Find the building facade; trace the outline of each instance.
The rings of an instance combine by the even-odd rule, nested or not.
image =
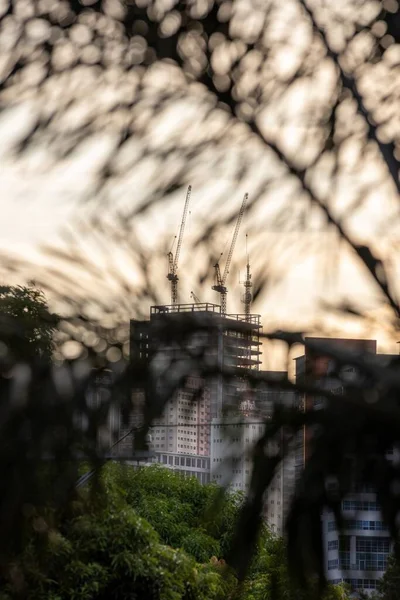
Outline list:
[[[179,390],[167,403],[162,417],[154,422],[154,426],[151,430],[151,447],[156,453],[166,452],[176,454],[210,456],[210,435],[211,401],[209,389],[204,386],[204,380],[199,377],[189,377],[186,381],[185,388]]]
[[[247,386],[245,374],[260,369],[261,344],[260,339],[261,324],[259,315],[221,314],[219,306],[212,304],[189,304],[191,305],[157,306],[151,307],[149,321],[131,321],[131,360],[144,368],[150,365],[161,389],[167,388],[169,379],[187,360],[188,355],[201,357],[201,365],[234,372],[236,377],[224,377],[219,374],[202,379],[201,368],[196,373],[196,360],[193,361],[193,370],[180,387],[167,399],[162,415],[154,421],[151,431],[151,447],[157,456],[149,462],[157,462],[186,476],[194,475],[203,483],[210,481],[237,491],[248,492],[252,466],[252,449],[263,433],[266,421],[271,418],[274,404],[278,402],[293,406],[298,398],[292,393],[276,391],[261,383],[253,391]],[[279,535],[283,534],[284,522],[294,488],[298,455],[294,453],[277,468],[275,477],[265,499],[265,516],[272,529]],[[188,316],[192,319],[199,319],[199,330],[182,337],[180,326]],[[268,377],[287,377],[286,372],[268,372]],[[164,337],[162,333],[165,324],[172,326]],[[226,410],[234,417],[225,416]]]
[[[326,568],[328,581],[332,583],[339,583],[343,581],[351,585],[354,590],[369,592],[376,589],[379,581],[387,567],[387,562],[392,549],[392,544],[389,532],[382,519],[380,508],[376,501],[376,495],[373,490],[364,488],[363,490],[348,496],[342,503],[342,510],[345,517],[343,533],[339,536],[333,515],[327,512],[323,516],[324,539],[326,555]]]
[[[189,455],[166,452],[155,452],[154,458],[149,458],[146,464],[158,464],[177,472],[185,477],[196,477],[201,484],[205,484],[210,483],[211,479],[210,474],[210,456],[203,456]]]
[[[199,355],[203,365],[224,369],[258,369],[260,362],[260,346],[259,333],[261,328],[259,315],[222,315],[220,306],[209,303],[199,304],[179,304],[171,306],[151,306],[149,321],[131,321],[131,362],[144,371],[149,366],[153,371],[151,378],[161,390],[167,388],[176,371],[186,364],[190,355]],[[158,453],[187,454],[210,457],[210,441],[211,419],[221,415],[224,406],[237,401],[239,380],[224,378],[220,375],[209,376],[206,381],[198,374],[194,363],[193,372],[185,379],[185,383],[168,398],[161,416],[155,420],[151,432],[151,448]],[[183,324],[188,317],[198,320],[198,331],[194,326],[191,335],[179,335]],[[145,390],[139,388],[135,393],[144,396]],[[169,326],[168,334],[162,333],[165,325]],[[143,388],[147,385],[141,381]]]
[[[392,542],[387,528],[383,521],[380,509],[373,489],[354,485],[354,491],[342,501],[342,512],[344,519],[344,531],[339,535],[333,515],[325,510],[322,516],[325,552],[325,570],[328,581],[334,584],[344,582],[350,584],[356,592],[362,591],[368,593],[377,589],[378,582],[386,569],[388,558],[392,549]],[[334,376],[334,366],[329,357],[306,351],[305,355],[296,359],[296,380],[320,385],[336,394],[343,393],[342,382]],[[334,345],[348,349],[362,350],[376,355],[376,340],[329,339],[311,338],[320,340],[326,345]],[[303,410],[317,409],[323,406],[325,399],[307,395],[302,398]],[[305,464],[307,460],[312,436],[312,429],[303,431],[303,459]],[[341,368],[341,378],[355,378],[359,375],[351,365]]]
[[[279,403],[288,406],[295,406],[297,399],[293,392],[274,391],[265,386],[256,392],[252,406],[243,407],[241,414],[231,417],[213,419],[211,433],[211,480],[234,491],[241,491],[248,494],[252,471],[252,450],[264,432],[268,419],[272,417],[273,405]],[[299,458],[294,446],[287,458],[278,465],[274,478],[265,495],[264,515],[271,529],[278,535],[283,535],[286,517],[294,491],[296,475],[296,462]],[[283,442],[284,431],[280,433],[279,438],[270,443],[270,451],[279,451],[279,447]],[[285,376],[286,372],[279,375]]]

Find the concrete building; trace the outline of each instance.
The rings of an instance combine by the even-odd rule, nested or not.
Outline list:
[[[133,428],[139,425],[140,421],[140,408],[143,401],[143,394],[137,392],[133,394],[134,401],[132,403],[136,409],[131,412],[126,423],[122,417],[121,405],[117,403],[114,398],[110,403],[110,389],[114,380],[114,375],[110,369],[101,369],[93,373],[91,384],[88,388],[86,395],[86,401],[88,408],[94,410],[99,409],[99,418],[103,419],[97,423],[99,448],[104,457],[114,457],[117,459],[123,459],[132,457],[133,451],[133,437],[131,432]],[[85,414],[79,414],[80,425],[85,432],[88,428],[88,420]],[[106,409],[108,410],[106,418],[100,417],[101,408],[109,404]]]
[[[94,410],[99,409],[109,401],[109,389],[112,384],[113,378],[112,372],[108,369],[93,371],[91,385],[89,385],[86,395],[86,401],[88,408]],[[117,406],[112,404],[108,412],[106,421],[98,426],[98,437],[99,445],[105,453],[107,452],[119,438],[120,432],[120,412]],[[80,425],[85,432],[88,427],[88,420],[85,414],[79,414]]]
[[[210,456],[203,456],[189,455],[165,452],[156,452],[154,458],[149,458],[146,464],[160,464],[181,474],[186,477],[196,477],[200,483],[205,484],[210,483]]]
[[[252,470],[252,451],[255,445],[264,432],[265,428],[265,421],[272,416],[273,404],[278,402],[287,406],[294,406],[296,402],[296,397],[294,393],[275,391],[265,386],[256,392],[253,405],[234,417],[218,418],[212,420],[211,439],[211,480],[234,491],[248,493]],[[289,457],[282,462],[278,467],[271,485],[266,494],[265,499],[264,515],[271,528],[279,535],[283,535],[286,516],[294,490],[298,455],[293,447]],[[279,450],[279,445],[283,442],[282,435],[270,447],[271,451]],[[281,372],[278,376],[287,375]]]
[[[367,593],[376,590],[378,582],[386,568],[389,555],[392,549],[391,539],[387,528],[383,522],[380,509],[373,489],[355,486],[354,491],[342,501],[342,510],[345,517],[345,526],[343,534],[339,536],[333,515],[327,511],[322,514],[326,563],[325,568],[328,581],[332,583],[347,582],[358,592],[363,591]],[[332,361],[327,357],[306,351],[306,355],[296,359],[296,379],[318,384],[338,394],[343,390],[341,381],[334,377]],[[376,340],[323,339],[319,338],[326,345],[336,344],[340,347],[360,349],[376,355]],[[305,411],[324,405],[325,399],[306,396],[301,399]],[[307,460],[313,431],[304,431],[303,443],[304,451],[304,464]],[[342,368],[341,376],[356,378],[358,372],[351,366]],[[388,359],[387,355],[381,355],[382,359]]]
[[[186,382],[185,389],[181,389],[168,401],[162,418],[155,421],[151,432],[152,438],[152,447],[156,453],[166,452],[177,454],[204,456],[210,456],[210,431],[211,405],[210,392],[207,387],[202,388],[204,381],[199,377],[189,377]]]
[[[252,465],[251,450],[263,432],[265,420],[271,417],[274,402],[280,402],[292,405],[298,400],[293,394],[282,393],[262,384],[254,391],[247,389],[244,377],[239,376],[242,368],[244,375],[250,371],[259,371],[261,350],[260,336],[261,326],[259,315],[221,314],[219,305],[198,304],[151,307],[149,321],[131,321],[131,358],[138,364],[147,365],[152,362],[161,381],[160,385],[164,385],[173,370],[179,369],[179,361],[187,359],[187,352],[201,355],[202,364],[237,370],[239,374],[236,378],[224,379],[220,376],[210,377],[205,382],[195,370],[187,379],[184,388],[178,389],[168,401],[160,419],[154,422],[152,430],[152,448],[156,454],[154,461],[181,472],[185,475],[194,474],[201,482],[213,481],[221,485],[229,485],[231,489],[246,492],[249,486]],[[279,534],[283,533],[284,520],[294,488],[297,457],[293,455],[279,467],[266,499],[265,515],[272,528]],[[179,338],[179,328],[188,315],[208,325],[185,340],[183,349]],[[175,324],[177,333],[169,331],[167,339],[160,334],[164,323]],[[228,407],[233,415],[228,430],[223,413]],[[285,372],[268,372],[269,377],[287,377]],[[167,379],[162,380],[162,373],[166,373]]]
[[[342,503],[342,510],[345,517],[344,533],[339,537],[333,516],[326,512],[323,516],[323,522],[326,550],[326,568],[328,580],[332,583],[339,583],[343,581],[351,585],[355,590],[368,592],[376,589],[379,581],[387,567],[387,561],[392,549],[392,542],[387,528],[382,519],[379,506],[376,501],[376,496],[373,489],[364,489],[348,496]]]
[[[180,362],[186,364],[189,355],[201,357],[202,364],[219,368],[250,369],[258,370],[260,363],[260,345],[259,334],[261,327],[259,315],[222,315],[220,306],[209,303],[151,306],[149,321],[131,321],[131,359],[136,365],[146,367],[151,364],[154,371],[154,378],[160,388],[168,386],[169,380],[180,367]],[[196,361],[192,372],[186,380],[185,386],[180,388],[168,399],[161,417],[155,421],[151,433],[153,450],[157,453],[166,453],[202,456],[210,456],[210,439],[211,419],[221,415],[223,406],[237,402],[240,378],[233,380],[224,380],[221,376],[209,377],[206,382],[196,371]],[[198,319],[199,329],[183,339],[179,336],[187,316]],[[162,331],[166,323],[170,327],[166,338]],[[139,388],[135,394],[141,394]]]

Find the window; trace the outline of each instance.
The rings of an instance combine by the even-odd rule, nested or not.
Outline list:
[[[362,571],[366,571],[370,570],[375,571],[386,571],[388,555],[382,553],[376,554],[360,553],[356,552],[356,561],[357,569]]]
[[[379,552],[390,553],[390,538],[374,537],[356,537],[356,550],[363,552]]]
[[[342,504],[343,510],[366,511],[379,511],[380,509],[379,505],[373,501],[351,500],[344,500]]]
[[[328,560],[328,570],[330,570],[338,568],[339,563],[338,559]]]
[[[374,579],[344,579],[344,582],[350,585],[352,588],[357,589],[377,589],[378,580]]]
[[[375,537],[356,537],[356,568],[363,571],[373,570],[376,571],[384,571],[387,566],[387,562],[390,551],[391,545],[389,538]]]
[[[343,569],[350,569],[350,551],[339,551],[339,556],[340,568]]]
[[[334,550],[338,549],[339,545],[339,544],[338,540],[328,541],[328,551],[330,550]]]
[[[355,520],[350,519],[344,521],[344,528],[350,530],[358,529],[362,530],[381,531],[387,531],[387,527],[383,521],[379,521]],[[328,523],[328,531],[330,531],[329,527]]]

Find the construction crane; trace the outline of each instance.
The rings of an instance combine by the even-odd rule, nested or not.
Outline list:
[[[246,251],[247,257],[246,274],[246,278],[244,282],[243,282],[245,290],[242,299],[243,305],[244,303],[246,321],[248,321],[250,317],[252,297],[252,293],[251,291],[252,285],[250,267],[249,255],[247,251],[247,233],[246,235]]]
[[[240,226],[245,209],[248,198],[247,192],[244,196],[237,220],[231,244],[225,265],[224,271],[222,276],[220,270],[219,261],[214,265],[216,284],[212,286],[212,290],[219,292],[220,296],[221,314],[226,314],[227,304],[227,293],[226,280],[229,273],[229,270]]]
[[[189,184],[187,191],[179,235],[176,249],[174,257],[172,250],[168,254],[169,271],[167,277],[167,278],[171,283],[171,304],[174,305],[178,303],[178,279],[177,272],[179,257],[181,249],[188,210],[192,188]]]
[[[195,304],[200,304],[201,302],[200,300],[192,290],[191,292],[191,296],[194,301]]]

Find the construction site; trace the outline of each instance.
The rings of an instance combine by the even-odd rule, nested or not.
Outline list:
[[[223,271],[221,271],[219,259],[214,266],[215,272],[213,290],[219,294],[219,303],[201,302],[195,294],[191,292],[192,303],[180,303],[178,269],[185,228],[191,197],[192,187],[188,186],[175,253],[171,250],[168,254],[168,269],[167,278],[170,284],[170,303],[150,307],[149,321],[131,321],[131,360],[149,360],[160,342],[154,335],[160,320],[181,318],[183,314],[195,313],[199,321],[207,322],[211,327],[206,341],[208,352],[217,358],[217,364],[221,367],[248,370],[259,370],[261,363],[261,350],[260,333],[262,325],[260,315],[251,313],[252,295],[252,283],[249,257],[247,257],[246,276],[242,298],[245,311],[241,314],[227,312],[228,277],[241,224],[249,195],[245,194],[240,208]]]
[[[132,390],[132,404],[134,408],[130,420],[113,429],[118,440],[114,455],[138,465],[158,463],[187,477],[196,477],[203,485],[212,481],[244,492],[248,489],[250,477],[247,454],[271,415],[274,403],[279,402],[289,405],[295,404],[294,394],[277,390],[263,382],[261,342],[260,336],[262,327],[260,315],[252,312],[252,282],[249,256],[247,254],[246,275],[241,296],[244,307],[243,314],[228,311],[228,277],[248,197],[246,193],[239,209],[223,270],[219,260],[215,263],[212,290],[219,295],[219,302],[201,302],[195,293],[191,292],[191,302],[181,302],[179,291],[179,261],[191,196],[191,186],[188,187],[175,252],[169,251],[167,258],[167,279],[169,283],[170,301],[164,304],[150,306],[148,318],[143,320],[132,319],[130,323],[130,362],[138,376],[137,386]],[[284,514],[294,479],[295,460],[283,463],[276,475],[276,480],[266,501],[266,517],[279,534],[282,530]],[[135,432],[140,425],[141,410],[152,405],[151,427],[147,451],[133,452]],[[268,380],[286,378],[286,372],[267,372]],[[255,375],[258,383],[253,387],[249,385],[248,375]],[[232,443],[235,449],[234,454],[242,458],[231,459]],[[226,421],[227,412],[230,420],[229,432]]]
[[[187,192],[175,250],[168,253],[168,267],[167,278],[170,290],[170,303],[151,306],[148,320],[131,320],[130,354],[132,363],[146,368],[151,364],[162,364],[157,370],[158,385],[167,389],[171,377],[191,357],[193,367],[183,385],[177,388],[168,400],[162,415],[154,421],[151,445],[157,456],[156,460],[181,470],[181,457],[186,469],[192,462],[191,457],[199,458],[196,468],[207,457],[206,480],[210,477],[209,459],[211,450],[212,420],[221,418],[225,408],[235,406],[246,415],[254,411],[254,395],[247,389],[246,374],[260,370],[261,360],[261,315],[251,313],[252,287],[250,261],[247,256],[246,277],[242,299],[245,311],[241,314],[228,312],[228,278],[240,229],[249,194],[244,195],[237,217],[223,269],[220,264],[221,256],[214,266],[214,283],[211,289],[219,295],[219,303],[203,302],[191,291],[191,303],[181,303],[179,291],[179,259],[183,243],[192,190],[190,185]],[[211,369],[209,376],[204,377],[204,368]]]

